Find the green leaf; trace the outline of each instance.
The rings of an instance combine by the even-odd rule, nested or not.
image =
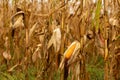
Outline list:
[[[9,80],[14,80],[14,78],[8,73],[2,73],[1,71],[1,75],[2,75],[8,79]]]
[[[101,6],[101,0],[98,0],[96,9],[95,14],[94,23],[95,21],[95,29],[97,33],[99,28],[100,24],[99,26],[100,19],[99,21],[100,16]]]

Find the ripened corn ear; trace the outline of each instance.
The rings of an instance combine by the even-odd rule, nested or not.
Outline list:
[[[67,63],[69,64],[72,60],[76,58],[78,52],[76,51],[80,49],[80,43],[78,41],[74,41],[68,48],[65,52],[64,55],[64,56],[60,64],[59,69],[62,70],[64,66],[65,61],[69,62]]]
[[[70,58],[74,52],[76,48],[78,43],[80,43],[78,41],[74,41],[68,48],[68,49],[65,51],[64,56],[66,59],[70,59]]]

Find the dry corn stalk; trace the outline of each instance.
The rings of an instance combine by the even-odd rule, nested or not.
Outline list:
[[[18,12],[11,17],[11,19],[12,25],[10,26],[12,31],[11,35],[12,33],[11,37],[12,35],[13,41],[15,44],[12,43],[14,47],[14,54],[13,59],[14,57],[15,61],[20,61],[20,52],[21,54],[20,45],[21,45],[20,42],[22,35],[23,28],[24,26],[24,21],[23,23],[24,19],[24,12],[22,11],[20,11]]]
[[[109,68],[108,62],[108,58],[109,54],[108,49],[108,43],[109,35],[108,37],[109,33],[109,25],[107,25],[108,21],[107,23],[107,16],[105,16],[105,23],[106,21],[105,28],[105,43],[104,47],[105,45],[104,54],[105,67],[105,73],[104,80],[108,80],[109,79],[108,75],[109,77],[108,70],[109,72],[108,66]]]

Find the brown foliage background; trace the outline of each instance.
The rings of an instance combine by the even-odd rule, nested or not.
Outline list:
[[[104,75],[102,79],[107,80],[120,80],[120,0],[96,0],[98,1],[90,0],[75,0],[71,1],[67,0],[40,0],[40,3],[36,0],[0,0],[0,65],[1,65],[0,69],[1,79],[4,80],[18,80],[16,79],[24,80],[51,80],[55,79],[55,75],[60,73],[59,77],[57,76],[56,80],[60,79],[62,80],[67,78],[71,80],[91,80],[95,74],[91,75],[90,71],[88,69],[89,66],[100,68],[104,73]],[[69,51],[73,54],[71,58],[65,61],[64,53],[73,41],[77,41],[81,44],[75,47],[76,51]],[[67,68],[68,75],[63,75],[67,69],[59,69],[59,66],[62,61],[64,62],[64,68]],[[99,65],[99,63],[101,60],[103,64]],[[18,76],[19,73],[22,76]],[[14,77],[16,73],[16,78]],[[7,76],[7,78],[3,77]]]

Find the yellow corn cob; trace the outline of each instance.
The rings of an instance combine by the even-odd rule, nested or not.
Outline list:
[[[66,59],[70,59],[70,58],[72,55],[76,47],[77,42],[76,41],[72,43],[68,48],[64,54],[64,55]]]

